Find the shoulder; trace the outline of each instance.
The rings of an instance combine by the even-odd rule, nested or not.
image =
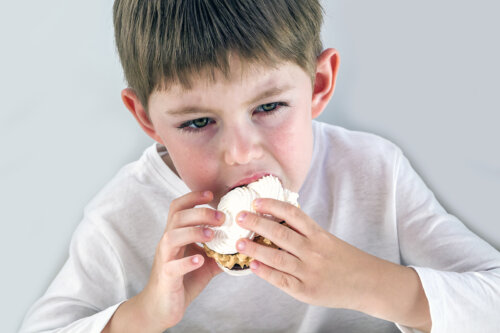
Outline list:
[[[371,214],[389,206],[393,191],[396,178],[399,160],[401,155],[400,150],[394,143],[378,135],[366,132],[349,130],[345,128],[325,123],[313,122],[314,140],[313,158],[310,169],[300,193],[302,199],[301,205],[306,212],[322,225],[325,229],[330,230],[334,216],[345,214],[349,216],[358,216],[360,221],[371,218]]]
[[[122,167],[106,185],[89,201],[84,210],[84,219],[103,231],[109,230],[126,229],[130,231],[137,231],[136,229],[144,228],[149,223],[155,224],[159,221],[163,221],[168,213],[170,202],[176,198],[184,189],[179,187],[184,184],[161,167],[161,158],[157,152],[154,144],[145,150],[139,159]]]
[[[331,163],[366,165],[396,163],[402,153],[400,148],[395,144],[389,140],[381,136],[371,133],[360,131],[351,130],[338,126],[322,122],[314,121],[313,123],[315,142],[315,153],[321,158],[330,160]]]

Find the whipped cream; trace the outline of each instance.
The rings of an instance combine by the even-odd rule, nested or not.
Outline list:
[[[242,228],[236,223],[235,219],[239,212],[244,210],[256,213],[252,206],[252,202],[257,198],[271,198],[290,203],[298,207],[298,194],[283,188],[281,183],[277,177],[271,176],[265,176],[257,181],[249,184],[244,187],[239,187],[232,190],[222,197],[217,209],[225,214],[225,221],[223,225],[219,227],[213,227],[214,233],[214,238],[209,242],[205,243],[208,247],[216,252],[223,254],[234,254],[238,252],[236,248],[236,241],[241,238],[246,238],[253,239],[254,232]]]

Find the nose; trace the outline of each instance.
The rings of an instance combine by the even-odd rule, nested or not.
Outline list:
[[[260,141],[260,137],[257,131],[253,130],[251,126],[237,127],[236,126],[227,129],[223,140],[224,160],[228,165],[247,164],[253,160],[261,158],[263,154],[263,150]]]

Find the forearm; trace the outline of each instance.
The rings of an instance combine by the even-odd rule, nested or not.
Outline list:
[[[399,265],[374,257],[373,258],[367,268],[370,273],[366,275],[370,277],[367,286],[363,300],[360,304],[360,310],[375,317],[391,321],[406,326],[418,329],[425,332],[430,332],[432,325],[428,301],[423,289],[420,279],[416,271],[411,268]]]
[[[106,326],[102,331],[102,333],[111,333],[118,332],[122,333],[133,332],[148,332],[155,333],[164,331],[164,329],[153,326],[147,315],[142,310],[144,309],[138,304],[138,300],[137,296],[128,300],[120,305]]]

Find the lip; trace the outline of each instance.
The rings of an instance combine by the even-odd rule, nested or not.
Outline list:
[[[229,188],[229,192],[230,191],[237,187],[246,185],[266,176],[271,175],[276,177],[278,177],[273,174],[268,172],[261,172],[253,174],[250,176],[240,180]]]

